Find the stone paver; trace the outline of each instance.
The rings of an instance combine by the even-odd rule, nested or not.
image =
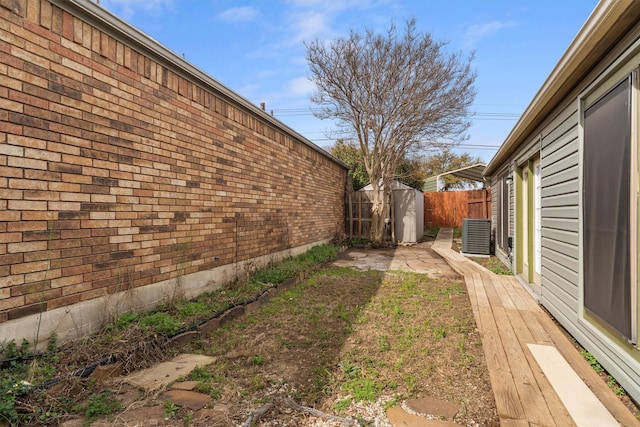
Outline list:
[[[388,409],[386,413],[390,424],[395,427],[460,427],[460,425],[447,421],[432,419],[428,419],[424,417],[410,414],[399,406],[395,406]]]
[[[449,264],[431,250],[432,242],[421,242],[413,245],[399,246],[394,249],[385,249],[351,248],[340,255],[338,259],[331,265],[346,267],[351,267],[363,270],[398,270],[426,274],[434,276],[455,275]]]
[[[202,393],[185,390],[170,390],[162,394],[163,400],[167,401],[167,400],[181,407],[190,409],[196,411],[203,408],[211,401],[211,397]]]
[[[139,371],[125,377],[125,382],[152,392],[166,386],[181,377],[185,377],[197,366],[205,366],[211,364],[215,359],[207,356],[190,354],[180,354],[170,361],[161,363],[151,368]]]
[[[173,384],[172,383],[171,389],[180,390],[185,390],[189,391],[194,390],[196,386],[200,383],[202,382],[198,381],[183,381],[181,382],[177,382]]]
[[[405,401],[405,406],[416,413],[434,416],[439,418],[442,417],[447,420],[452,421],[454,417],[460,410],[460,406],[456,404],[438,399],[428,396],[415,399],[409,399]]]

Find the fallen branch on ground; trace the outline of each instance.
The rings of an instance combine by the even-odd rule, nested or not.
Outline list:
[[[348,418],[340,417],[324,413],[314,408],[303,406],[298,404],[289,398],[282,398],[270,403],[266,404],[250,414],[246,421],[242,425],[241,427],[249,427],[263,416],[275,404],[301,412],[305,412],[313,416],[341,423],[346,426],[357,426],[358,424],[355,420]]]
[[[269,403],[264,405],[255,411],[251,413],[247,419],[241,426],[242,427],[251,427],[252,424],[260,419],[273,405],[273,403]]]

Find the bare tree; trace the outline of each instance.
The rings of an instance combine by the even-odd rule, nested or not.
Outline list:
[[[322,119],[334,119],[341,128],[357,139],[365,159],[365,165],[373,190],[371,240],[383,241],[390,182],[393,178],[399,162],[408,155],[441,144],[453,144],[462,140],[469,126],[468,109],[475,97],[474,83],[476,75],[471,66],[473,55],[465,59],[459,54],[446,53],[446,43],[434,41],[430,34],[417,32],[415,20],[407,20],[405,30],[400,34],[393,23],[384,35],[368,29],[362,35],[352,30],[348,38],[339,38],[326,44],[318,39],[306,44],[306,57],[310,67],[311,78],[317,89],[311,99],[320,107],[313,114]]]

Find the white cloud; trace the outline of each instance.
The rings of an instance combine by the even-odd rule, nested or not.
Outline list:
[[[130,20],[134,16],[137,11],[143,11],[147,13],[160,13],[166,9],[171,9],[173,5],[173,0],[102,0],[100,3],[104,8],[113,11],[119,11],[117,14],[126,20]]]
[[[316,0],[289,0],[286,2],[297,8],[304,8],[309,9],[316,8],[320,10],[324,10],[334,12],[342,11],[343,10],[357,8],[366,9],[376,4],[376,0],[360,0],[338,1]]]
[[[291,40],[292,43],[300,43],[304,41],[308,41],[322,34],[325,35],[330,31],[330,22],[331,18],[326,14],[318,11],[308,10],[309,11],[298,12],[294,13],[292,21],[293,22],[290,28],[293,33]]]
[[[288,83],[288,92],[289,96],[296,97],[300,97],[307,96],[313,92],[316,88],[314,83],[310,81],[307,77],[299,77],[292,80]]]
[[[229,22],[247,22],[252,20],[258,16],[259,12],[258,8],[247,6],[241,7],[231,8],[224,11],[219,14],[218,17],[223,20]]]
[[[489,37],[506,28],[514,27],[518,25],[515,21],[501,21],[495,20],[479,24],[469,26],[466,31],[463,38],[466,47],[473,47],[482,39]]]

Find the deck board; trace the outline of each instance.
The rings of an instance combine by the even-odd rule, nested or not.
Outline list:
[[[503,304],[508,300],[511,306],[515,307],[509,298],[501,298],[495,288],[494,281],[499,281],[498,277],[494,280],[488,275],[482,275],[483,283],[489,298],[496,321],[500,326],[499,330],[511,370],[514,374],[514,381],[526,416],[526,420],[537,424],[550,426],[559,425],[572,425],[566,423],[556,424],[552,417],[538,381],[532,370],[527,356],[529,350],[522,347],[521,342],[518,338],[519,334],[530,332],[527,328],[515,321],[519,316],[509,316],[507,308]],[[519,326],[521,330],[516,330]]]
[[[536,302],[514,276],[498,276],[451,249],[452,233],[450,229],[442,229],[431,248],[449,263],[453,269],[464,277],[471,305],[482,340],[487,365],[501,425],[509,427],[540,426],[576,426],[574,421],[529,348],[528,344],[554,346],[562,356],[621,425],[628,426],[640,425],[640,423],[589,366],[561,330]]]
[[[514,377],[500,336],[494,315],[492,311],[480,277],[474,275],[473,280],[479,302],[478,307],[479,318],[482,325],[481,333],[486,362],[489,368],[490,379],[494,393],[499,419],[524,419],[525,412],[519,397]]]

